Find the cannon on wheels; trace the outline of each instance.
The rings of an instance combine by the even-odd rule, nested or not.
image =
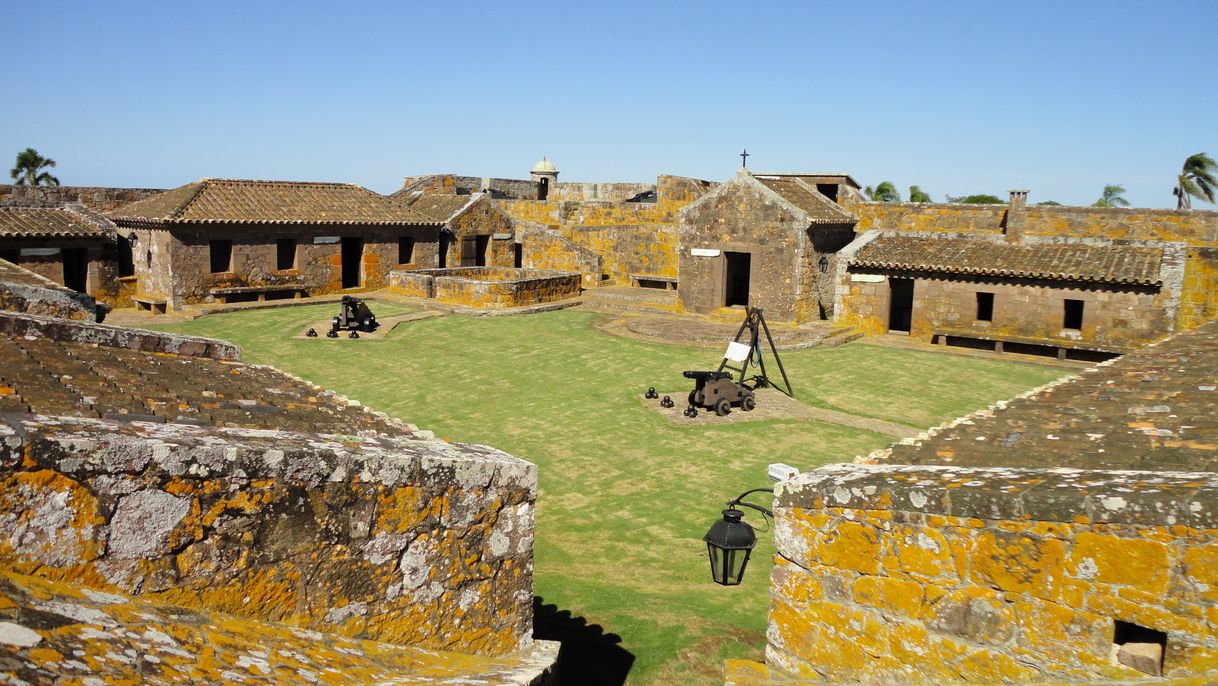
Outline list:
[[[333,317],[331,330],[327,336],[336,337],[339,331],[361,332],[368,333],[376,330],[378,323],[375,316],[363,300],[345,294],[341,301],[341,310],[338,316]]]
[[[752,411],[755,406],[754,390],[744,384],[733,381],[731,373],[720,371],[700,371],[692,370],[683,372],[683,377],[695,380],[696,386],[688,395],[689,406],[695,408],[700,407],[713,410],[720,416],[726,416],[734,405],[745,411]]]

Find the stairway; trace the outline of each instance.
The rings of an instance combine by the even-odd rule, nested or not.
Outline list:
[[[621,286],[610,286],[585,290],[583,296],[584,306],[595,309],[646,312],[677,313],[681,312],[677,291],[658,289]]]

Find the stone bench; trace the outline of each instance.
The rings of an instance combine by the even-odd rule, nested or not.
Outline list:
[[[160,314],[165,314],[167,310],[167,299],[160,296],[148,294],[136,294],[130,297],[138,310],[153,312]]]
[[[629,276],[631,286],[635,287],[660,288],[667,290],[677,290],[678,278],[649,274],[643,274],[631,273]]]
[[[1130,350],[1122,346],[1103,345],[1085,341],[1073,341],[1066,339],[1046,339],[973,329],[939,327],[934,330],[932,341],[941,346],[947,346],[949,337],[992,342],[994,352],[1004,352],[1005,344],[1014,344],[1020,346],[1033,346],[1056,349],[1058,359],[1066,359],[1068,351],[1073,350],[1114,355],[1124,354]]]
[[[291,293],[295,299],[301,299],[307,292],[307,288],[302,284],[296,283],[292,284],[277,284],[254,286],[211,288],[208,292],[213,296],[222,298],[224,303],[228,303],[232,297],[242,298],[253,295],[260,301],[265,301],[268,294],[277,293]]]

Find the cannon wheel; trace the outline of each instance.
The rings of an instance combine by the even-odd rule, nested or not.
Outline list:
[[[688,396],[688,404],[691,406],[697,406],[698,404],[696,401],[697,389],[691,390]]]
[[[741,409],[746,412],[751,411],[755,408],[755,399],[753,395],[749,394],[744,397],[741,401]]]
[[[731,402],[726,398],[721,398],[714,404],[714,410],[718,416],[725,416],[729,414]]]
[[[367,316],[362,319],[361,323],[361,327],[363,331],[367,332],[371,332],[373,329],[372,317]]]

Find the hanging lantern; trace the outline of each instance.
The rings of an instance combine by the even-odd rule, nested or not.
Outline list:
[[[703,539],[707,543],[713,579],[716,583],[727,586],[740,584],[751,552],[756,543],[756,537],[752,527],[743,521],[743,511],[730,508],[723,511],[723,519],[713,524]]]

